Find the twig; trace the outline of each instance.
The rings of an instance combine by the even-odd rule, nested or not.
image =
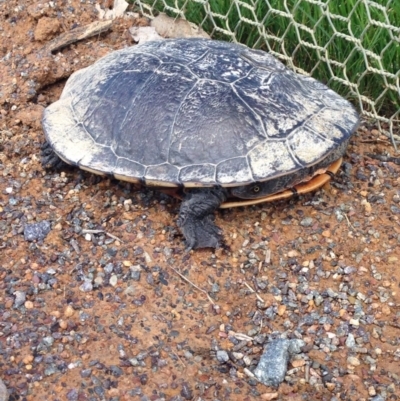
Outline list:
[[[118,237],[110,233],[106,232],[104,232],[107,236],[118,241],[122,243],[124,243],[124,241]]]
[[[354,227],[353,225],[352,227],[352,225],[348,218],[346,213],[343,213],[346,219],[349,226],[355,231],[356,231]]]
[[[235,338],[241,341],[254,341],[254,338],[251,337],[246,335],[247,334],[240,333],[236,333],[236,331],[233,335]]]
[[[46,50],[51,53],[55,52],[71,44],[84,39],[97,35],[106,31],[110,29],[112,25],[112,20],[105,20],[103,21],[96,21],[92,23],[85,26],[76,28],[70,31],[64,33],[60,35],[56,38],[49,42],[50,43],[46,46]]]
[[[245,286],[253,293],[255,293],[256,296],[259,301],[265,303],[265,302],[258,294],[251,286],[246,283],[248,282],[244,282]]]
[[[310,375],[310,365],[307,363],[305,366],[305,380],[308,384],[309,381]]]
[[[186,368],[186,366],[182,359],[181,359],[179,355],[172,351],[172,354],[176,356],[178,360],[182,363],[183,367]]]
[[[383,143],[387,144],[389,142],[388,140],[384,140],[377,138],[376,139],[362,140],[358,142],[361,143]],[[391,138],[386,138],[389,139]]]
[[[212,304],[215,305],[216,305],[215,303],[206,291],[197,286],[188,279],[183,275],[171,266],[167,265],[170,269],[171,269],[177,274],[184,280],[188,282],[190,284],[195,288],[200,291],[204,293]]]

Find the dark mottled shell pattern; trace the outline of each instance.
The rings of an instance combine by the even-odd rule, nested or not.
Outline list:
[[[151,42],[123,49],[109,54],[91,66],[73,74],[68,81],[60,99],[45,110],[43,124],[46,138],[60,157],[69,163],[100,174],[110,174],[120,179],[160,186],[208,187],[216,185],[236,187],[298,174],[330,158],[342,156],[349,138],[358,125],[358,115],[349,102],[315,79],[294,73],[269,54],[237,44],[203,39],[176,39]]]

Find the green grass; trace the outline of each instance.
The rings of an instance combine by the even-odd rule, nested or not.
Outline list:
[[[202,26],[215,39],[232,40],[231,36],[223,34],[214,27],[218,27],[233,32],[237,41],[252,47],[279,53],[285,52],[293,58],[295,66],[309,72],[315,77],[357,104],[358,100],[357,92],[375,101],[377,113],[391,117],[400,107],[400,93],[394,89],[387,89],[385,96],[380,95],[390,85],[396,87],[396,80],[387,76],[386,80],[379,72],[368,71],[367,67],[380,71],[384,70],[400,78],[400,33],[392,31],[392,37],[397,37],[397,41],[391,41],[389,29],[368,22],[373,20],[400,28],[400,0],[374,0],[381,8],[369,5],[367,10],[363,0],[320,0],[323,6],[300,0],[241,0],[251,6],[256,5],[255,12],[243,5],[236,5],[233,0],[209,0],[208,7],[214,13],[224,15],[228,18],[209,17],[203,5],[189,0],[164,0],[171,7],[181,7],[186,3],[185,15],[188,20]],[[163,2],[159,0],[142,0],[143,3],[154,5],[157,10],[163,11]],[[291,23],[289,18],[280,15],[271,9],[292,14],[297,24]],[[353,90],[339,81],[341,79],[348,80],[356,85]],[[330,20],[324,12],[324,8],[338,17]],[[262,21],[262,27],[253,25],[244,19],[256,22]],[[388,2],[390,6],[385,10],[389,21],[385,20],[385,13],[381,10]],[[329,64],[320,59],[325,57],[335,62]],[[359,39],[359,45],[353,43],[351,37]],[[299,45],[299,35],[306,44]],[[371,53],[365,53],[360,49],[360,45]],[[370,110],[368,105],[363,103],[364,110]],[[299,25],[312,29],[313,34]],[[344,21],[340,17],[349,17],[349,21]],[[263,34],[269,36],[265,41]],[[322,48],[321,51],[312,46]],[[381,65],[378,59],[375,55],[380,57]]]

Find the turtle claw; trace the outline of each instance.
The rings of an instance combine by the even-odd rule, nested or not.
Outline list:
[[[55,152],[53,150],[50,144],[46,141],[42,144],[41,149],[41,163],[44,169],[60,169],[64,168],[69,165],[59,158]]]
[[[190,216],[186,218],[184,222],[180,226],[181,231],[185,237],[187,245],[186,250],[188,252],[193,249],[202,248],[218,248],[220,245],[221,235],[221,231],[215,224],[211,215],[208,215],[203,218],[198,218],[195,216]]]
[[[182,203],[177,223],[181,230],[187,242],[187,250],[202,248],[216,248],[220,246],[221,234],[221,230],[214,224],[214,212],[226,198],[226,191],[221,188],[214,188],[195,191],[189,194],[187,198]]]

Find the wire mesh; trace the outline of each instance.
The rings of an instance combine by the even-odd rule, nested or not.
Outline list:
[[[314,76],[353,102],[358,108],[361,114],[376,123],[380,131],[391,138],[394,144],[400,140],[400,0],[352,0],[347,2],[332,0],[136,0],[135,3],[146,17],[153,18],[160,11],[198,24],[214,38],[244,43],[252,47],[266,50],[284,62],[287,66],[300,73]]]

